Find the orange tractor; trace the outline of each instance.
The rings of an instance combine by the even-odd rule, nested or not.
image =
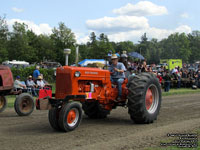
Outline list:
[[[51,94],[51,91],[47,90],[43,90],[36,101],[36,108],[42,110],[49,110],[49,122],[53,129],[68,132],[66,131],[71,131],[78,127],[81,121],[82,117],[82,109],[89,118],[106,118],[110,111],[118,106],[127,106],[130,117],[135,123],[151,123],[156,120],[161,106],[161,88],[158,80],[155,75],[148,73],[142,73],[128,79],[126,79],[122,85],[122,101],[118,102],[115,101],[118,95],[117,84],[111,83],[109,71],[95,68],[77,67],[73,67],[65,66],[57,68],[56,74],[56,90],[55,94]]]

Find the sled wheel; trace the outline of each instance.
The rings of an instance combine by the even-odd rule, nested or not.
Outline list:
[[[26,116],[30,115],[33,111],[34,110],[34,106],[35,106],[33,97],[29,94],[27,93],[23,93],[21,94],[16,98],[14,106],[16,113],[20,116]]]

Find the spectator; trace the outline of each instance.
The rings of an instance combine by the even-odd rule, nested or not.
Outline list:
[[[28,78],[27,82],[26,80],[27,87],[35,87],[36,85],[32,79],[32,78],[31,74]]]
[[[147,68],[148,72],[153,72],[153,70],[151,66],[149,66],[148,70]]]
[[[36,82],[37,84],[37,86],[39,89],[43,89],[45,86],[45,84],[42,78],[42,76],[38,76],[38,78]]]
[[[123,54],[121,56],[121,61],[119,62],[122,62],[126,68],[127,70],[128,68],[128,59],[127,61],[128,55],[127,57],[126,51],[123,51]]]
[[[27,82],[26,80],[27,88],[31,90],[31,93],[34,95],[32,96],[37,96],[36,89],[37,86],[33,80],[31,74],[28,78]]]
[[[28,91],[26,89],[26,85],[21,83],[20,78],[20,76],[16,76],[16,80],[14,82],[14,89],[18,90],[16,91],[21,90],[23,92]]]
[[[182,78],[187,78],[187,73],[186,69],[184,70],[182,70]]]
[[[148,72],[147,67],[147,65],[146,67],[143,63],[141,66],[141,72]]]
[[[111,57],[112,55],[112,51],[111,49],[108,53],[108,56]]]
[[[198,87],[199,89],[200,87],[200,70],[199,70],[197,75]]]
[[[44,79],[43,74],[39,75],[41,76],[43,81],[45,84],[45,86],[52,86]]]
[[[119,59],[120,57],[120,52],[117,52],[116,54]]]
[[[36,66],[36,68],[33,73],[33,80],[36,81],[37,80],[39,75],[40,75],[40,70],[39,72],[40,67],[38,66]]]
[[[158,72],[163,72],[164,71],[164,67],[162,65],[158,70]]]
[[[178,72],[177,67],[178,69],[177,65],[172,71],[172,74],[174,74]]]
[[[162,79],[161,73],[157,73],[157,77],[159,80],[160,86],[162,83],[163,77]]]
[[[111,60],[112,53],[111,49],[108,53],[107,57],[108,65],[111,65],[112,61]]]
[[[164,83],[164,88],[165,92],[169,92],[170,88],[170,86],[171,78],[168,70],[167,70],[163,78],[165,82]]]
[[[146,59],[144,59],[143,63],[142,63],[145,68],[147,65]]]
[[[143,65],[142,64],[138,64],[137,68],[137,72],[140,73],[141,73],[141,71],[143,67]]]
[[[146,60],[145,58],[141,66],[141,72],[148,72],[147,63],[146,64]]]
[[[180,88],[181,86],[181,75],[179,71],[177,74],[177,88]]]

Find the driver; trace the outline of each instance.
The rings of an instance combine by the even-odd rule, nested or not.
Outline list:
[[[118,86],[118,94],[117,101],[121,101],[122,91],[122,84],[125,78],[125,74],[123,73],[127,70],[126,69],[123,63],[118,62],[118,58],[116,54],[113,54],[111,57],[112,63],[109,68],[109,70],[111,73],[111,80],[112,84],[114,82],[116,82]]]

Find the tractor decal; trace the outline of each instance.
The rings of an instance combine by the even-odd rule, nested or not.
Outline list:
[[[86,93],[86,99],[92,99],[92,93],[90,92],[88,93]]]

